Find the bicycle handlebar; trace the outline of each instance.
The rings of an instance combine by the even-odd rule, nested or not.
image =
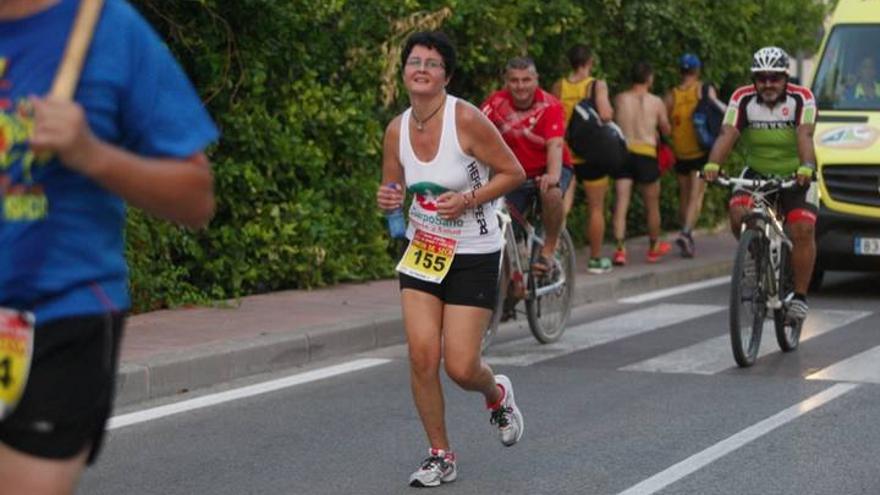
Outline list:
[[[798,185],[796,181],[792,179],[784,180],[781,178],[761,179],[751,178],[736,178],[719,176],[716,180],[721,186],[740,186],[753,190],[769,188],[788,189],[794,188]]]
[[[766,179],[754,178],[729,177],[725,175],[719,175],[713,183],[726,187],[733,186],[741,186],[750,190],[756,190],[776,188],[780,189],[791,189],[800,187],[795,179],[771,178]],[[699,177],[705,180],[704,174],[700,171]]]

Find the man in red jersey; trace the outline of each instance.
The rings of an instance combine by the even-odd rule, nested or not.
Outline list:
[[[556,98],[539,87],[539,77],[533,60],[528,57],[516,57],[507,62],[505,73],[505,88],[492,94],[482,106],[482,110],[495,125],[525,170],[528,178],[534,180],[541,202],[542,220],[545,230],[545,239],[540,258],[532,268],[538,271],[547,272],[552,268],[553,257],[564,220],[563,194],[572,179],[571,158],[564,144],[565,124],[563,107]],[[506,200],[521,212],[526,207],[535,191],[526,185],[506,195]]]

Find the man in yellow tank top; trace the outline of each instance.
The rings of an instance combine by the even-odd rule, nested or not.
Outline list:
[[[706,186],[705,182],[699,179],[698,174],[706,162],[707,152],[700,147],[692,119],[692,115],[701,97],[703,83],[701,79],[701,61],[695,54],[686,53],[680,57],[681,80],[679,84],[668,91],[664,98],[672,128],[672,146],[677,159],[675,168],[679,191],[679,219],[682,229],[676,240],[683,257],[694,257],[695,247],[692,232],[700,212]],[[709,97],[717,100],[715,89],[709,86]]]
[[[576,44],[570,48],[567,55],[573,72],[559,80],[552,86],[551,93],[559,99],[563,106],[566,125],[570,118],[574,108],[580,101],[589,96],[594,95],[596,109],[601,119],[605,122],[613,120],[613,110],[609,98],[608,86],[604,80],[595,79],[591,74],[594,60],[591,50],[586,45]],[[572,158],[575,174],[584,186],[588,210],[587,236],[591,252],[587,271],[599,274],[611,271],[611,259],[601,256],[601,250],[605,229],[604,203],[609,184],[608,172],[599,164],[585,164],[583,159],[572,153]],[[565,214],[570,211],[574,199],[575,181],[572,181],[565,195]]]

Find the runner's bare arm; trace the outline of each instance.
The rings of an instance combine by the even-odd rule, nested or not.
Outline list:
[[[561,99],[562,83],[561,79],[555,82],[552,86],[550,92],[552,95],[558,99]]]
[[[674,99],[673,92],[670,88],[666,93],[663,98],[664,103],[666,108],[667,115],[671,116],[673,112],[674,106]]]
[[[604,80],[597,80],[595,83],[595,90],[597,110],[600,118],[603,122],[609,122],[613,120],[614,116],[614,111],[609,98],[609,92],[607,84]]]
[[[404,198],[403,190],[405,179],[399,156],[399,141],[401,116],[397,116],[386,127],[383,144],[382,181],[377,191],[377,203],[380,209],[389,210],[401,206]],[[399,185],[398,189],[387,187],[391,182]]]
[[[671,135],[671,127],[667,110],[666,106],[660,98],[656,98],[657,106],[658,128],[662,136],[666,136],[667,137]]]
[[[493,177],[487,184],[475,192],[475,204],[480,204],[497,198],[515,189],[525,180],[525,172],[518,160],[504,141],[496,127],[473,105],[459,100],[456,110],[456,115],[460,141],[464,152],[490,167],[493,172]]]
[[[207,157],[200,151],[187,159],[143,157],[101,140],[90,131],[84,111],[78,103],[52,98],[43,99],[35,97],[31,100],[34,106],[35,122],[30,142],[34,153],[55,153],[64,165],[94,180],[102,186],[123,198],[132,205],[152,214],[192,228],[204,227],[210,220],[214,211],[213,177]]]

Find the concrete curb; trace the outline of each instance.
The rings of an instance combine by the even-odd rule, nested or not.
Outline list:
[[[299,366],[329,358],[343,356],[404,343],[405,337],[402,331],[402,317],[398,311],[379,315],[369,321],[318,327],[294,334],[267,334],[255,339],[232,341],[202,346],[194,350],[172,352],[140,361],[123,362],[118,376],[116,403],[118,407],[170,396],[248,376]],[[702,262],[695,260],[687,265],[672,267],[657,265],[656,269],[647,273],[643,271],[617,276],[599,277],[580,274],[575,288],[573,306],[579,306],[599,301],[610,300],[730,274],[733,260]]]

